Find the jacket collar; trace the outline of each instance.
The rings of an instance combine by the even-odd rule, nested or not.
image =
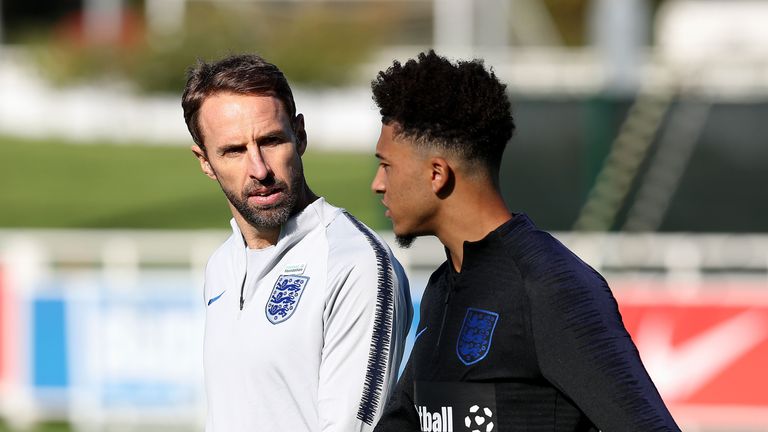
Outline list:
[[[482,265],[488,262],[489,256],[503,252],[508,239],[520,230],[526,230],[535,229],[535,226],[525,213],[513,213],[512,218],[507,221],[489,233],[483,238],[475,242],[465,241],[463,244],[463,259],[461,268],[461,272]],[[451,274],[457,273],[452,264],[449,250],[445,248]]]
[[[327,203],[321,196],[300,212],[290,218],[282,227],[275,249],[270,258],[253,277],[254,282],[260,280],[275,267],[289,250],[310,232],[320,226],[326,226],[332,222],[335,217],[341,210]],[[236,278],[244,282],[247,268],[247,247],[241,232],[233,217],[230,222],[233,232],[231,239],[234,243],[230,249],[232,261],[232,268]],[[256,283],[244,288],[243,295],[247,304],[252,298]]]
[[[290,217],[288,221],[282,226],[276,246],[280,250],[291,246],[319,224],[326,226],[330,223],[334,215],[332,210],[337,209],[327,203],[323,197],[320,197],[307,206],[301,211]],[[240,229],[233,216],[230,220],[230,223],[236,243],[244,248],[247,247],[244,238]]]

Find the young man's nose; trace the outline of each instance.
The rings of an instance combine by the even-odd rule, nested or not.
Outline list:
[[[371,184],[371,190],[375,193],[384,193],[384,183],[382,179],[383,173],[383,168],[379,167],[376,172],[376,174]]]

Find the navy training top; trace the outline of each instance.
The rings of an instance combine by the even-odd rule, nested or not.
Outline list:
[[[615,300],[604,278],[549,234],[540,230],[522,213],[517,215],[478,242],[465,242],[461,273],[456,273],[449,258],[431,276],[422,300],[416,341],[405,370],[376,428],[375,432],[433,431],[438,432],[465,431],[680,431],[643,366],[637,350],[624,326]]]

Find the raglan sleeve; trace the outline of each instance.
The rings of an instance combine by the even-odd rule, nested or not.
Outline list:
[[[375,432],[402,432],[417,431],[421,429],[418,427],[419,419],[413,401],[413,373],[412,358],[409,359],[403,372],[396,386],[387,403],[384,411],[380,419],[375,428]]]
[[[404,341],[413,315],[407,280],[404,273],[385,245],[372,242],[372,248],[351,254],[338,251],[329,259],[328,274],[329,293],[324,312],[324,337],[319,375],[318,402],[320,430],[327,432],[371,431],[382,413],[386,402],[395,384],[404,346]]]
[[[604,431],[680,431],[643,365],[637,349],[623,324],[616,300],[603,277],[573,255],[549,257],[543,271],[534,272],[524,278],[530,304],[531,322],[537,355],[542,373],[550,382],[571,399],[597,427]]]

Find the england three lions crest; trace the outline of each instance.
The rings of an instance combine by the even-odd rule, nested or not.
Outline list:
[[[309,281],[309,277],[292,275],[280,275],[275,284],[265,307],[266,316],[272,324],[278,324],[290,318],[298,306],[300,299],[305,288]]]
[[[489,351],[492,343],[492,338],[499,316],[497,313],[485,310],[473,308],[468,308],[460,331],[456,349],[457,354],[462,363],[468,366],[478,362],[485,358]]]

